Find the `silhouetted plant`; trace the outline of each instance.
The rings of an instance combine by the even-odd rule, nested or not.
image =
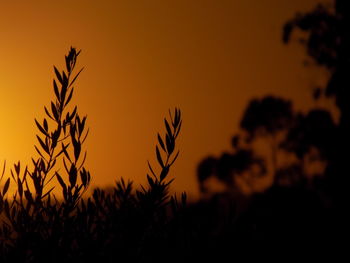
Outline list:
[[[73,73],[79,52],[72,47],[65,58],[66,70],[61,72],[54,66],[54,70],[57,80],[52,81],[56,100],[50,102],[50,110],[44,107],[48,119],[44,118],[42,123],[35,119],[36,125],[40,133],[36,136],[38,140],[38,144],[35,148],[40,157],[32,159],[33,168],[26,167],[22,171],[20,162],[14,165],[14,169],[11,169],[11,178],[17,188],[11,200],[0,197],[3,204],[5,218],[2,225],[2,232],[10,230],[12,234],[7,234],[6,245],[16,251],[15,257],[22,262],[36,261],[42,256],[43,242],[56,242],[50,245],[59,247],[60,243],[68,241],[64,235],[70,231],[67,223],[70,219],[70,213],[73,212],[84,191],[86,191],[90,181],[90,173],[83,167],[86,155],[81,159],[82,146],[88,133],[84,131],[85,127],[86,117],[80,118],[77,112],[77,106],[71,113],[67,108],[72,98],[74,89],[73,85],[82,70],[75,75]],[[48,184],[56,177],[62,190],[63,202],[59,201],[52,193],[54,186],[47,190]],[[62,179],[62,173],[55,167],[59,161],[63,161],[62,165],[67,173],[68,180]],[[3,196],[9,187],[10,178],[7,178],[3,191]]]
[[[317,99],[323,96],[334,98],[340,113],[339,123],[335,126],[334,137],[328,139],[328,144],[333,146],[328,153],[328,163],[325,175],[327,178],[327,183],[329,190],[329,194],[333,196],[338,204],[342,203],[347,198],[345,196],[349,170],[347,157],[350,144],[349,134],[350,132],[350,95],[349,88],[350,80],[348,75],[350,58],[349,51],[350,37],[348,27],[350,15],[350,8],[349,1],[343,0],[336,0],[330,5],[319,5],[311,11],[297,15],[286,23],[284,27],[283,38],[285,43],[290,42],[293,31],[298,29],[306,33],[301,39],[309,55],[317,65],[325,67],[331,75],[325,87],[318,89],[315,93]]]
[[[38,143],[35,147],[39,157],[31,159],[33,168],[22,168],[20,161],[10,170],[11,176],[5,177],[5,164],[0,179],[0,183],[4,181],[0,194],[0,213],[1,217],[0,232],[0,262],[89,262],[98,260],[111,261],[117,253],[120,260],[127,258],[132,261],[146,262],[160,253],[150,249],[151,245],[164,246],[172,232],[169,228],[170,222],[186,203],[186,194],[182,195],[182,207],[178,203],[176,197],[169,197],[169,186],[174,179],[168,179],[170,169],[180,153],[176,150],[176,142],[182,125],[181,112],[176,107],[173,113],[169,111],[169,119],[164,119],[166,132],[164,136],[157,135],[156,157],[160,170],[154,169],[148,162],[150,172],[147,176],[147,185],[135,190],[131,181],[126,182],[123,178],[117,181],[113,190],[108,192],[101,189],[95,189],[92,195],[84,200],[81,195],[88,189],[91,178],[84,166],[86,155],[82,147],[88,134],[85,128],[86,117],[80,118],[76,105],[71,111],[69,106],[73,96],[74,84],[82,69],[77,74],[73,73],[80,52],[72,47],[65,58],[66,69],[61,72],[54,66],[54,71],[56,78],[52,81],[55,98],[50,104],[50,108],[44,107],[46,117],[40,122],[34,119],[39,132],[37,136]],[[12,182],[16,188],[12,198],[8,198],[8,190]],[[55,197],[54,187],[59,187],[62,193],[62,197]],[[58,180],[56,186],[47,187],[54,180]]]
[[[158,133],[158,144],[155,151],[158,163],[160,167],[160,171],[158,175],[157,175],[149,162],[148,163],[149,170],[151,175],[147,174],[148,186],[148,190],[142,187],[142,191],[137,191],[137,195],[139,202],[150,202],[149,206],[150,205],[163,206],[168,198],[168,187],[173,180],[168,181],[164,180],[167,178],[170,168],[176,160],[179,154],[179,152],[176,153],[174,157],[173,156],[175,149],[175,142],[179,134],[181,127],[182,123],[181,118],[181,111],[175,108],[175,114],[173,119],[171,112],[169,112],[170,118],[170,125],[167,119],[164,119],[166,129],[166,133],[163,139]],[[165,156],[162,156],[161,150],[162,151]]]
[[[151,247],[164,245],[164,237],[169,219],[170,220],[168,211],[169,203],[174,204],[174,199],[169,197],[168,188],[173,179],[167,180],[168,175],[171,167],[177,158],[179,153],[175,151],[176,147],[175,143],[181,128],[181,113],[179,109],[175,109],[174,116],[170,113],[170,120],[165,119],[166,134],[163,138],[159,133],[157,137],[159,145],[156,146],[156,158],[160,168],[158,174],[148,161],[150,174],[147,174],[147,186],[141,186],[140,190],[134,190],[132,186],[132,182],[126,182],[121,178],[117,183],[112,193],[108,193],[100,189],[95,189],[93,195],[93,201],[87,199],[87,206],[82,202],[83,207],[89,207],[90,203],[96,214],[102,215],[97,218],[96,226],[100,229],[93,234],[107,250],[112,258],[117,250],[122,254],[126,255],[129,260],[146,262],[149,257],[153,258],[156,255]],[[186,196],[183,193],[182,199],[185,203]]]
[[[275,174],[278,168],[277,165],[277,153],[279,145],[278,139],[277,137],[280,132],[284,130],[285,131],[289,128],[294,118],[292,110],[291,102],[289,101],[271,96],[267,96],[260,100],[255,99],[250,102],[244,114],[240,124],[241,128],[248,133],[248,139],[253,139],[260,136],[267,137],[270,141],[272,156],[272,160],[274,172]]]
[[[55,98],[45,110],[46,116],[42,121],[35,120],[38,130],[36,150],[39,157],[32,159],[32,165],[24,168],[20,162],[16,163],[7,178],[4,167],[0,180],[0,262],[113,262],[118,261],[141,262],[180,262],[217,260],[218,254],[236,255],[242,247],[256,248],[269,241],[276,241],[285,244],[293,243],[293,249],[298,245],[324,241],[323,234],[327,237],[335,237],[328,221],[335,223],[342,218],[338,215],[333,219],[330,215],[327,200],[322,199],[316,186],[306,185],[303,160],[315,147],[319,156],[329,162],[327,175],[338,169],[342,173],[345,166],[344,145],[338,153],[337,148],[343,140],[348,141],[348,104],[346,100],[348,94],[341,84],[346,77],[348,58],[346,45],[349,39],[343,23],[348,18],[347,8],[338,8],[347,1],[337,0],[335,14],[324,8],[319,8],[313,13],[298,17],[286,24],[284,40],[288,40],[293,28],[297,27],[311,32],[307,39],[309,53],[319,64],[326,65],[333,75],[326,92],[335,96],[342,115],[339,125],[334,122],[328,112],[315,109],[307,113],[293,112],[290,101],[271,96],[252,100],[246,110],[241,122],[242,132],[232,137],[232,150],[217,157],[209,157],[199,165],[198,174],[202,192],[206,191],[203,183],[211,176],[215,176],[230,189],[237,190],[237,178],[242,179],[245,173],[249,174],[248,180],[268,174],[267,157],[258,155],[253,146],[254,140],[261,138],[270,139],[274,171],[274,183],[264,192],[250,196],[218,194],[193,204],[188,204],[186,194],[169,196],[169,188],[172,182],[169,172],[179,153],[176,149],[176,143],[182,123],[180,110],[176,108],[164,122],[166,133],[162,136],[158,133],[155,154],[158,169],[149,163],[146,185],[136,188],[131,181],[120,178],[111,190],[94,189],[92,195],[82,198],[90,183],[90,173],[83,167],[86,156],[82,147],[88,133],[86,129],[86,117],[80,118],[75,107],[69,106],[73,96],[73,85],[80,73],[73,74],[79,52],[72,47],[65,59],[65,70],[61,71],[54,67],[55,79],[53,83]],[[276,156],[281,150],[296,155],[296,161],[290,164],[278,166]],[[63,197],[57,199],[55,189],[50,184],[54,179]],[[9,196],[10,184],[15,186],[15,195]],[[319,99],[323,91],[318,90],[314,95]]]
[[[202,161],[198,167],[198,179],[204,193],[204,182],[211,176],[215,176],[227,185],[230,193],[236,191],[233,179],[239,176],[236,160],[237,155],[241,150],[251,152],[245,156],[248,161],[239,161],[244,173],[251,173],[250,161],[257,158],[263,176],[267,161],[266,156],[258,155],[252,144],[256,138],[270,138],[272,147],[273,181],[261,192],[256,192],[246,197],[217,193],[197,204],[208,217],[213,214],[219,217],[209,224],[212,228],[218,224],[228,222],[218,236],[228,238],[224,233],[230,233],[231,242],[230,247],[240,247],[246,245],[252,250],[264,244],[277,248],[280,241],[288,251],[298,252],[311,244],[315,244],[324,247],[345,237],[344,232],[348,225],[347,207],[348,155],[350,140],[349,73],[349,46],[350,40],[348,27],[350,15],[350,3],[345,0],[335,0],[333,5],[319,5],[310,12],[298,14],[284,26],[283,42],[290,42],[292,32],[298,29],[306,33],[299,40],[306,47],[308,54],[318,65],[323,66],[330,72],[330,79],[325,87],[315,89],[312,95],[316,101],[325,97],[333,97],[340,112],[339,122],[335,121],[331,113],[323,109],[315,108],[306,112],[294,112],[290,101],[271,96],[252,100],[245,111],[240,125],[243,131],[232,138],[233,151],[223,153],[218,158],[210,157]],[[213,202],[221,211],[226,209],[225,202],[231,202],[235,205],[220,217],[213,208]],[[307,169],[313,164],[317,164],[315,171]],[[277,157],[280,153],[283,162],[277,162]]]
[[[225,152],[218,158],[210,157],[199,164],[197,174],[202,192],[206,191],[204,187],[206,181],[210,176],[214,176],[227,185],[229,192],[241,192],[236,183],[238,177],[249,187],[253,185],[255,180],[268,174],[268,168],[267,161],[272,160],[272,175],[278,174],[279,169],[285,168],[277,166],[277,157],[286,133],[292,127],[295,118],[291,102],[284,99],[272,96],[267,96],[261,99],[253,99],[248,105],[240,122],[241,132],[233,136],[232,141],[232,152]],[[254,142],[260,138],[267,140],[267,145],[271,146],[271,157],[259,155],[254,148]],[[240,176],[244,173],[248,173],[250,175]]]

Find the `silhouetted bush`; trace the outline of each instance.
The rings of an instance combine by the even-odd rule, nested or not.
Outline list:
[[[88,134],[86,130],[86,117],[80,117],[76,106],[69,110],[74,90],[73,85],[82,70],[73,75],[79,52],[72,47],[65,58],[66,68],[62,73],[54,66],[56,78],[53,82],[55,98],[45,110],[47,117],[41,122],[35,120],[39,132],[37,136],[38,144],[35,148],[40,157],[31,159],[33,168],[22,167],[20,162],[14,165],[9,178],[5,174],[5,165],[0,180],[5,182],[0,194],[0,212],[1,216],[0,233],[0,262],[110,262],[119,261],[144,262],[162,260],[164,255],[175,245],[182,246],[177,230],[180,212],[186,204],[186,193],[182,194],[180,203],[175,196],[171,197],[168,190],[172,180],[168,180],[168,173],[180,153],[176,151],[176,142],[182,123],[180,110],[176,108],[173,113],[169,111],[169,119],[164,119],[166,131],[164,136],[158,135],[158,144],[155,151],[159,170],[149,165],[150,174],[147,174],[147,185],[138,190],[134,188],[132,182],[127,182],[122,178],[116,183],[112,191],[95,189],[91,197],[81,198],[89,185],[91,178],[89,171],[84,167],[86,155],[83,151],[83,144]],[[12,197],[7,195],[10,184],[14,184],[15,192]],[[57,198],[52,190],[58,186],[63,194]],[[50,182],[57,180],[56,185],[49,187]],[[57,166],[63,166],[63,173]]]

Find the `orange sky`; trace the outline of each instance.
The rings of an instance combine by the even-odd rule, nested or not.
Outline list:
[[[8,168],[18,159],[27,164],[35,153],[34,148],[36,128],[33,119],[43,117],[43,108],[53,97],[51,84],[53,76],[52,65],[63,66],[64,56],[71,45],[83,50],[78,65],[86,67],[77,84],[74,101],[79,107],[80,115],[87,114],[90,133],[87,144],[88,156],[87,165],[91,171],[94,185],[103,186],[113,183],[116,178],[121,176],[132,179],[138,184],[143,182],[147,171],[147,159],[154,163],[154,148],[157,130],[163,131],[163,119],[169,108],[180,107],[183,113],[183,129],[178,144],[181,154],[171,173],[176,179],[172,187],[177,192],[188,191],[191,196],[199,196],[195,174],[197,163],[210,154],[217,154],[229,148],[231,135],[235,132],[243,110],[250,98],[272,93],[291,98],[295,101],[296,108],[305,108],[311,101],[311,88],[325,81],[320,69],[302,67],[305,51],[296,43],[286,46],[281,43],[281,29],[284,22],[298,11],[311,9],[320,0],[252,0],[144,1],[105,1],[46,1],[42,0],[24,1],[2,1],[0,12],[0,86],[1,90],[0,117],[0,161],[7,160]]]

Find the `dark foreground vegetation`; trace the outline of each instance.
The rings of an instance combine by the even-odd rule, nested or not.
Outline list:
[[[74,75],[75,64],[80,53],[72,47],[65,59],[66,69],[61,72],[54,66],[56,78],[52,81],[55,98],[51,103],[49,108],[44,107],[46,116],[41,122],[35,119],[38,130],[36,150],[39,157],[32,159],[32,168],[22,167],[20,162],[14,165],[9,177],[5,175],[5,165],[0,179],[3,184],[0,194],[0,211],[1,215],[0,236],[0,262],[113,262],[117,259],[138,262],[161,259],[166,251],[173,247],[172,242],[178,242],[180,238],[174,239],[169,237],[182,234],[175,231],[176,216],[187,201],[184,193],[178,201],[176,196],[170,197],[167,192],[171,181],[166,178],[179,153],[175,148],[175,142],[179,134],[182,122],[180,109],[175,108],[164,121],[166,132],[164,136],[158,135],[159,145],[156,146],[156,158],[160,168],[155,170],[149,163],[148,185],[136,190],[131,182],[125,182],[123,178],[116,182],[112,192],[99,189],[95,189],[91,197],[82,198],[90,183],[90,173],[84,166],[86,155],[83,150],[83,145],[88,134],[86,127],[86,117],[80,117],[77,108],[70,105],[74,90],[73,85],[82,70]],[[56,181],[62,192],[61,197],[56,197],[53,191],[55,187],[50,187],[50,181]],[[16,189],[12,197],[8,193],[12,183]]]
[[[326,108],[315,107],[306,112],[295,111],[290,100],[271,95],[261,98],[255,98],[248,104],[240,123],[241,131],[232,137],[232,150],[224,153],[218,157],[209,156],[198,165],[198,178],[202,193],[211,196],[210,187],[205,183],[211,178],[215,178],[224,185],[226,190],[212,198],[208,202],[218,204],[230,199],[235,209],[233,213],[237,220],[231,222],[231,227],[225,229],[226,234],[232,228],[230,236],[239,244],[245,243],[251,247],[265,247],[274,248],[274,252],[281,249],[291,255],[298,251],[310,252],[312,247],[316,248],[314,256],[327,254],[332,248],[337,247],[339,251],[332,256],[339,255],[343,242],[348,235],[349,213],[349,179],[350,171],[349,162],[350,136],[350,81],[349,77],[350,67],[350,33],[349,29],[350,9],[350,2],[345,0],[335,0],[332,5],[319,5],[307,14],[298,14],[285,24],[283,32],[283,43],[290,43],[296,40],[304,46],[309,57],[309,65],[323,67],[331,74],[325,87],[315,88],[312,95],[315,102],[332,99],[339,113],[339,118],[335,118]],[[270,185],[264,191],[254,192],[266,176],[272,178]],[[256,144],[264,142],[266,152],[262,153],[257,151]],[[252,193],[249,197],[242,195],[242,189]]]
[[[170,180],[168,174],[177,157],[176,143],[182,121],[180,109],[169,112],[169,117],[164,119],[165,135],[157,134],[158,142],[155,153],[157,167],[150,165],[147,184],[136,189],[131,182],[119,179],[111,192],[96,188],[90,196],[84,196],[92,177],[84,165],[86,154],[83,146],[88,133],[86,118],[79,115],[77,108],[71,106],[75,82],[81,71],[74,73],[79,52],[72,47],[65,59],[67,65],[63,71],[54,68],[55,78],[53,82],[54,100],[45,108],[46,118],[35,121],[38,129],[37,157],[33,157],[31,165],[23,167],[20,162],[14,165],[9,175],[3,170],[0,180],[0,262],[186,262],[233,261],[240,256],[250,257],[285,252],[285,257],[301,252],[311,252],[323,256],[336,244],[341,251],[340,243],[347,238],[348,212],[348,190],[350,134],[349,82],[350,38],[348,24],[350,10],[348,1],[337,0],[332,8],[319,6],[310,13],[297,16],[285,25],[283,39],[287,43],[296,29],[306,32],[302,39],[312,60],[330,71],[331,78],[325,88],[315,89],[314,100],[333,98],[340,113],[338,121],[325,109],[315,108],[307,112],[296,112],[289,100],[272,96],[254,99],[249,103],[241,122],[241,132],[232,137],[232,150],[217,157],[208,157],[198,165],[198,179],[203,196],[201,200],[192,204],[187,202],[185,192],[181,196],[169,195]],[[210,178],[216,178],[225,188],[219,193],[210,191],[210,185],[206,184]],[[257,141],[264,141],[269,149],[268,154],[259,154],[254,146]],[[262,191],[255,190],[262,178],[272,177],[271,183]],[[9,189],[15,189],[14,195],[9,193]],[[289,162],[280,162],[284,157]]]

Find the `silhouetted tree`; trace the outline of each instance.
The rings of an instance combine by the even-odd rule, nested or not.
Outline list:
[[[293,118],[292,106],[291,102],[283,99],[271,96],[267,96],[260,100],[255,99],[250,102],[244,114],[240,124],[241,128],[248,133],[249,139],[250,140],[260,136],[268,138],[270,142],[272,152],[272,156],[273,172],[275,174],[278,168],[277,165],[277,152],[279,143],[277,137],[280,132],[287,130],[292,122]]]
[[[267,156],[263,157],[259,155],[254,151],[253,142],[257,139],[262,138],[267,139],[268,143],[271,147],[271,155],[273,170],[272,174],[275,175],[278,169],[277,164],[277,157],[279,146],[283,136],[279,136],[283,131],[287,131],[293,122],[294,116],[292,109],[292,105],[290,101],[271,96],[267,96],[261,99],[253,99],[248,105],[243,115],[240,125],[243,133],[233,136],[232,141],[233,152],[229,153],[224,153],[217,159],[211,156],[199,164],[197,175],[203,192],[204,181],[213,175],[226,184],[231,191],[236,190],[235,177],[245,172],[250,173],[252,179],[257,176],[264,176],[267,172]],[[253,166],[259,172],[254,172]],[[253,182],[247,182],[248,185]]]
[[[293,113],[290,102],[270,96],[260,99],[255,99],[250,102],[243,116],[240,126],[247,133],[247,143],[259,137],[264,137],[269,139],[271,143],[273,169],[277,177],[281,175],[294,174],[298,171],[304,175],[306,163],[302,161],[315,149],[319,159],[327,164],[325,175],[330,192],[335,196],[346,192],[343,188],[346,184],[349,168],[347,164],[347,153],[350,148],[350,141],[349,137],[350,131],[350,93],[348,88],[350,81],[348,76],[350,56],[350,34],[347,26],[349,18],[350,10],[348,1],[336,0],[334,6],[319,5],[311,12],[304,14],[297,14],[295,18],[285,24],[283,32],[283,39],[285,43],[289,42],[293,30],[298,29],[308,33],[301,36],[301,40],[306,46],[309,56],[319,65],[326,67],[331,74],[330,80],[324,89],[319,89],[314,92],[314,98],[318,99],[322,96],[334,97],[340,112],[340,118],[339,123],[335,123],[330,113],[324,110],[314,109],[307,113]],[[279,148],[295,155],[300,163],[293,163],[289,166],[277,167],[277,158]],[[242,148],[235,135],[233,144]],[[282,131],[287,132],[287,136],[277,138]],[[218,169],[211,168],[212,172],[219,177]],[[202,168],[201,175],[205,174]],[[340,195],[337,199],[343,199]]]
[[[333,97],[340,112],[340,119],[335,128],[326,128],[326,130],[332,129],[329,135],[325,136],[325,132],[321,127],[315,135],[323,136],[322,142],[316,143],[317,138],[312,138],[308,135],[308,142],[319,145],[322,152],[326,156],[328,163],[327,169],[325,175],[327,179],[329,194],[333,196],[335,204],[341,205],[346,198],[347,187],[349,180],[348,154],[350,147],[350,89],[349,91],[350,81],[349,75],[350,67],[350,33],[349,29],[350,11],[350,3],[346,0],[335,0],[333,6],[318,5],[313,11],[303,14],[299,14],[293,19],[286,23],[284,30],[283,39],[286,43],[290,41],[292,33],[296,28],[307,33],[301,39],[305,46],[310,57],[315,61],[317,65],[324,66],[330,73],[330,78],[326,86],[315,94],[317,99],[321,93],[328,97]],[[323,122],[330,118],[324,115]],[[318,119],[320,119],[320,113],[318,113]],[[328,122],[327,126],[333,126]]]
[[[200,185],[200,189],[203,194],[208,192],[207,186],[206,188],[205,183],[210,177],[215,177],[225,184],[230,192],[239,192],[239,188],[237,188],[236,177],[241,175],[245,171],[249,170],[254,165],[260,169],[259,175],[264,175],[266,171],[265,164],[264,160],[262,158],[255,156],[253,150],[245,149],[235,148],[232,153],[225,152],[218,158],[213,157],[209,157],[203,160],[199,165],[197,169],[197,174]]]
[[[315,108],[306,112],[294,112],[290,101],[271,96],[252,100],[245,111],[240,124],[241,132],[232,138],[233,152],[225,152],[218,158],[211,157],[203,161],[198,167],[198,178],[201,184],[211,176],[215,176],[235,191],[235,178],[242,172],[249,172],[255,159],[259,161],[262,168],[266,169],[267,156],[258,156],[253,146],[255,139],[264,138],[270,140],[274,177],[273,184],[263,192],[251,195],[246,207],[234,216],[235,220],[226,230],[234,235],[237,244],[244,243],[254,246],[267,241],[278,240],[294,251],[313,243],[323,247],[339,239],[348,223],[347,208],[347,199],[348,178],[350,170],[348,164],[348,152],[350,148],[350,79],[348,75],[350,71],[350,33],[349,28],[350,2],[346,0],[335,0],[333,5],[319,5],[312,11],[305,14],[297,14],[295,18],[285,24],[283,32],[283,42],[290,42],[292,31],[299,29],[305,33],[301,35],[300,42],[304,44],[309,55],[316,65],[325,67],[330,72],[330,79],[325,87],[314,90],[313,95],[315,100],[325,97],[333,97],[340,113],[340,121],[335,121],[331,113],[323,109]],[[277,162],[277,156],[282,153],[290,159],[287,163]],[[238,154],[245,152],[244,159],[236,158]],[[312,165],[316,165],[320,169],[312,170]]]

